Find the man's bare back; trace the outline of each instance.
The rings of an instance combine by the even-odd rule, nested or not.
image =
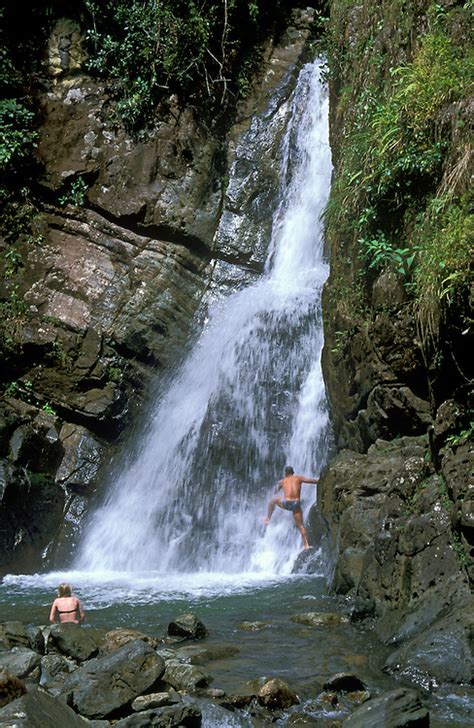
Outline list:
[[[317,483],[319,478],[311,478],[301,475],[295,475],[292,467],[288,465],[285,469],[285,476],[278,484],[275,490],[277,494],[279,490],[283,489],[284,499],[275,494],[268,505],[267,515],[263,519],[265,525],[269,525],[275,506],[285,510],[291,511],[296,525],[301,534],[305,549],[310,547],[308,542],[306,530],[303,523],[300,501],[301,487],[303,483]]]
[[[278,490],[282,489],[286,500],[300,500],[301,494],[301,487],[303,483],[316,483],[317,479],[306,478],[305,476],[297,475],[290,475],[280,480]]]

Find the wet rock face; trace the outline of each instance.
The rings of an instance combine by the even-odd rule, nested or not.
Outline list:
[[[322,361],[332,411],[337,447],[365,452],[369,446],[379,438],[389,439],[403,435],[424,434],[431,422],[431,409],[427,396],[425,372],[411,310],[403,305],[400,309],[379,311],[362,326],[339,320],[339,315],[334,316],[331,304],[331,283],[323,295],[323,306],[326,312],[326,320],[332,320],[331,328],[326,327],[326,340]],[[339,324],[341,331],[334,330]]]
[[[23,682],[17,677],[4,667],[0,667],[0,708],[15,700],[20,697],[26,692],[26,688]]]
[[[296,704],[299,702],[297,695],[284,681],[278,678],[273,678],[265,683],[260,689],[258,693],[258,700],[261,705],[269,709],[284,709]]]
[[[230,130],[227,148],[228,184],[225,188],[219,224],[214,237],[213,250],[215,255],[233,261],[245,262],[251,269],[259,270],[264,265],[272,229],[273,215],[278,203],[278,190],[280,186],[281,142],[288,123],[286,102],[295,84],[296,77],[306,57],[305,45],[310,35],[314,12],[312,8],[294,11],[292,24],[277,47],[269,44],[265,50],[265,61],[255,82],[253,93],[239,106],[236,123]]]
[[[419,694],[412,690],[399,689],[387,693],[379,697],[368,701],[357,709],[352,715],[345,719],[343,725],[348,728],[378,728],[383,725],[387,728],[401,728],[405,726],[411,726],[419,728],[427,728],[430,724],[428,710],[422,706]]]
[[[64,505],[64,520],[54,507],[43,524],[24,524],[21,516],[11,518],[4,536],[4,561],[11,570],[21,557],[24,570],[36,568],[42,549],[50,565],[65,565],[73,552],[88,501],[101,479],[101,464],[108,460],[116,439],[141,415],[143,401],[152,379],[169,373],[183,355],[197,308],[207,290],[211,298],[246,284],[262,266],[271,232],[265,218],[274,207],[279,173],[278,146],[288,121],[285,104],[305,55],[313,12],[296,11],[293,27],[281,36],[278,46],[269,41],[253,92],[239,108],[226,138],[203,127],[193,110],[178,108],[173,97],[157,111],[154,127],[133,138],[109,116],[113,103],[106,87],[83,73],[84,47],[77,23],[65,18],[54,26],[47,49],[49,82],[38,94],[41,124],[36,152],[40,170],[39,184],[45,208],[35,221],[32,239],[14,244],[23,262],[14,281],[16,293],[28,307],[6,332],[13,343],[7,351],[0,350],[7,398],[0,411],[0,456],[9,468],[27,468],[38,474],[51,476],[58,501]],[[50,430],[33,423],[44,410],[53,418]],[[0,284],[0,296],[9,296],[9,279]],[[0,519],[10,506],[3,497]],[[4,480],[3,492],[14,475]]]
[[[191,110],[179,110],[171,99],[170,109],[163,109],[152,130],[142,134],[139,141],[106,122],[108,98],[106,88],[86,76],[61,79],[41,100],[41,108],[45,121],[40,131],[38,157],[45,170],[42,182],[49,190],[67,192],[67,182],[82,176],[86,182],[88,205],[100,210],[105,217],[137,225],[162,227],[173,239],[186,237],[198,239],[204,244],[212,239],[218,217],[221,194],[221,180],[214,159],[219,147],[218,141],[205,134],[198,124]]]
[[[0,573],[12,568],[38,568],[41,564],[41,553],[57,530],[61,522],[65,498],[62,490],[50,476],[37,474],[24,469],[13,466],[6,460],[0,460]]]
[[[341,452],[331,463],[318,488],[319,507],[328,519],[334,552],[332,586],[336,592],[354,596],[364,607],[359,614],[363,619],[375,613],[377,633],[381,640],[397,648],[386,662],[386,669],[427,688],[443,681],[464,682],[469,680],[472,659],[470,641],[470,595],[465,567],[467,557],[456,544],[452,520],[463,506],[453,507],[456,480],[462,493],[464,459],[460,453],[458,459],[450,450],[445,456],[445,462],[461,464],[460,470],[450,470],[448,481],[437,473],[431,460],[428,437],[405,437],[391,441],[377,441],[365,455],[346,450]]]
[[[338,592],[354,592],[385,607],[409,603],[459,571],[459,562],[450,540],[450,506],[445,496],[444,483],[434,470],[428,458],[429,452],[426,438],[403,438],[394,442],[379,441],[364,455],[343,451],[333,462],[319,489],[319,502],[323,512],[328,515],[332,528],[332,535],[339,545],[334,577],[334,586]]]
[[[82,715],[92,718],[104,718],[117,709],[130,704],[135,698],[154,684],[164,672],[164,663],[151,647],[140,640],[134,640],[107,656],[90,660],[68,677],[63,686],[64,693],[69,695],[70,704]]]

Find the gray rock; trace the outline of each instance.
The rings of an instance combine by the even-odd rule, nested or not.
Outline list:
[[[17,677],[4,667],[0,667],[0,708],[20,697],[26,692],[25,684]]]
[[[422,706],[419,695],[414,690],[398,689],[389,692],[377,698],[373,698],[362,705],[350,716],[343,721],[343,728],[383,728],[429,728],[429,714],[427,709]]]
[[[365,691],[365,685],[355,674],[342,672],[332,675],[324,684],[324,689],[327,690],[347,692],[361,691]]]
[[[143,633],[138,630],[118,628],[109,631],[105,634],[101,642],[100,648],[102,653],[108,653],[113,651],[131,641],[139,639],[149,644],[152,648],[157,648],[158,640]]]
[[[0,654],[0,666],[5,668],[17,677],[22,678],[39,679],[40,673],[40,666],[41,658],[36,652],[28,648],[22,647],[15,647],[9,652]]]
[[[164,673],[164,662],[149,645],[139,639],[126,644],[111,654],[90,660],[69,676],[64,683],[63,692],[68,698],[68,702],[82,715],[91,718],[105,718],[118,709],[130,705],[135,698],[151,688]]]
[[[168,635],[172,636],[176,636],[188,639],[203,639],[208,636],[208,631],[202,622],[193,614],[189,613],[178,616],[168,626]]]
[[[282,680],[278,678],[273,678],[264,683],[260,689],[257,696],[259,704],[271,710],[288,708],[298,703],[299,700],[295,692]]]
[[[114,728],[200,728],[202,724],[202,714],[198,707],[194,705],[178,705],[174,706],[169,706],[136,713],[114,723]]]
[[[65,498],[63,490],[54,482],[53,478],[42,473],[32,473],[4,461],[3,466],[0,461],[0,567],[11,567],[12,562],[26,570],[33,570],[42,566],[42,552],[51,540],[52,534],[57,533],[62,518]]]
[[[381,308],[393,307],[397,308],[407,299],[407,292],[404,286],[402,277],[389,269],[382,272],[375,281],[372,287],[372,306],[374,309]]]
[[[473,659],[470,636],[474,627],[474,619],[471,608],[461,612],[457,616],[453,614],[449,617],[438,621],[430,627],[406,642],[388,657],[384,667],[385,671],[398,675],[427,689],[445,682],[462,683],[470,683],[473,678]]]
[[[380,640],[389,645],[396,646],[412,638],[432,625],[437,621],[445,617],[447,613],[456,611],[469,613],[471,600],[471,593],[463,577],[459,574],[454,574],[443,582],[428,590],[412,605],[390,611],[378,618],[375,624],[375,631]]]
[[[16,646],[27,647],[31,648],[32,646],[30,634],[26,626],[22,623],[18,621],[7,621],[0,626],[0,633],[7,649],[10,649]]]
[[[38,689],[32,689],[25,695],[17,699],[0,709],[0,725],[4,725],[8,728],[54,728],[85,728],[86,722],[79,716],[62,700],[54,698],[43,691]]]
[[[230,645],[196,645],[192,644],[177,648],[175,652],[177,659],[183,662],[188,662],[195,665],[203,665],[214,660],[224,659],[235,656],[239,653],[239,647]]]
[[[45,685],[63,682],[70,673],[77,669],[77,664],[73,661],[61,655],[52,653],[44,656],[41,659],[41,675],[40,684]]]
[[[313,548],[306,549],[301,552],[296,559],[292,568],[292,573],[321,573],[321,563],[322,563],[320,551],[319,549],[312,547]]]
[[[334,627],[349,623],[349,617],[345,615],[332,613],[308,612],[291,616],[291,621],[296,623],[314,627]]]
[[[98,654],[100,636],[92,630],[84,628],[74,623],[66,623],[59,625],[53,625],[49,633],[47,648],[47,652],[57,652],[78,661],[82,661],[87,660]]]
[[[212,681],[212,677],[198,666],[181,662],[178,660],[168,660],[166,664],[163,680],[177,690],[183,690],[187,692],[192,692],[207,687]]]
[[[166,692],[152,693],[139,696],[132,702],[131,707],[135,712],[143,711],[175,704],[181,702],[181,697],[176,691],[168,691]]]
[[[31,625],[27,625],[25,628],[29,638],[29,646],[37,652],[42,655],[44,655],[45,649],[45,641],[43,633],[42,628]]]

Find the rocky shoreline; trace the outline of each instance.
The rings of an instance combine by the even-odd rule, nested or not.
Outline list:
[[[186,613],[169,622],[166,634],[158,637],[147,635],[133,629],[99,630],[72,624],[37,627],[12,621],[0,625],[0,725],[58,728],[81,726],[134,728],[187,726],[193,728],[209,724],[209,720],[203,722],[203,714],[212,715],[211,725],[225,725],[231,714],[243,725],[264,726],[291,719],[291,725],[360,726],[429,726],[429,713],[417,692],[401,687],[373,698],[363,681],[351,672],[331,675],[313,699],[327,708],[328,719],[323,721],[314,717],[290,685],[277,677],[255,680],[244,693],[233,694],[211,687],[212,677],[205,667],[217,659],[230,659],[240,651],[236,645],[207,645],[208,630],[195,614]],[[307,613],[298,617],[301,623],[313,626],[333,626],[339,620],[349,620],[344,615]],[[331,712],[345,715],[342,720],[331,718]],[[248,623],[244,629],[258,629],[260,625]]]

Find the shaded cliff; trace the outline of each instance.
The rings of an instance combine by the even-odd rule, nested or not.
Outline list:
[[[32,48],[44,60],[35,62],[29,99],[36,112],[31,142],[34,147],[23,172],[31,187],[19,188],[11,163],[6,170],[11,193],[5,209],[2,244],[2,381],[4,397],[1,406],[1,569],[30,570],[46,564],[64,564],[75,544],[77,528],[99,481],[100,469],[142,413],[151,386],[158,387],[182,357],[192,330],[193,317],[205,292],[239,285],[261,268],[266,255],[274,194],[278,186],[278,147],[287,120],[278,110],[293,88],[298,69],[308,55],[314,12],[296,9],[285,30],[263,16],[261,33],[250,31],[246,50],[257,57],[246,79],[252,87],[240,101],[234,96],[198,100],[199,90],[185,91],[191,103],[185,106],[177,93],[157,95],[153,112],[140,130],[121,114],[129,88],[103,74],[87,74],[87,43],[77,15],[50,22],[41,46]]]
[[[322,479],[318,494],[319,509],[328,521],[333,591],[355,598],[354,618],[375,617],[379,637],[395,648],[385,668],[428,689],[447,681],[469,684],[472,678],[472,600],[469,587],[474,575],[474,485],[472,481],[472,364],[468,352],[472,342],[472,283],[471,252],[473,224],[469,206],[469,177],[473,159],[469,140],[473,59],[469,43],[471,18],[469,4],[453,2],[377,3],[332,2],[328,35],[334,180],[326,217],[328,251],[331,259],[331,273],[324,295],[325,341],[323,365],[333,418],[338,453]],[[319,528],[319,515],[313,512],[314,528]]]

